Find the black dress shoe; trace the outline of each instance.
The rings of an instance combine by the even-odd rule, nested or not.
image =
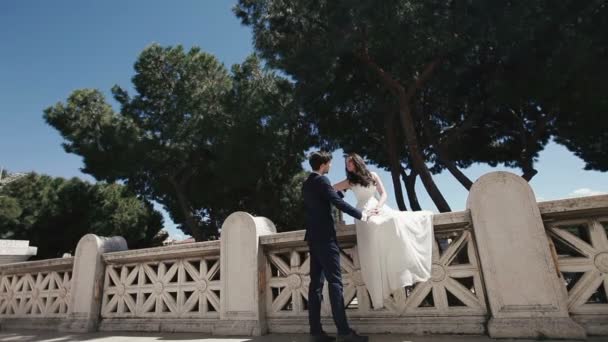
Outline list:
[[[336,340],[336,338],[327,334],[324,332],[320,333],[322,334],[312,334],[309,340],[309,341],[314,342],[332,342]]]
[[[369,338],[368,336],[364,336],[358,335],[355,331],[351,331],[351,333],[347,335],[338,335],[336,342],[368,342]]]

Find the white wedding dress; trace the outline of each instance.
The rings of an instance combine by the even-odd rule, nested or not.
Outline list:
[[[357,245],[362,277],[369,292],[374,310],[384,307],[384,301],[395,291],[418,282],[426,281],[430,278],[432,262],[432,249],[434,236],[432,218],[433,213],[428,211],[404,212],[392,209],[385,204],[378,215],[373,216],[366,222],[356,220]],[[364,187],[359,185],[355,185],[351,187],[357,199],[357,209],[366,210],[375,208],[378,203],[375,186]]]

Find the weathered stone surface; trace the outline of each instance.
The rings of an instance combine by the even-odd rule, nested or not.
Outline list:
[[[267,331],[265,320],[265,288],[261,283],[265,277],[264,273],[259,271],[265,269],[265,261],[264,254],[259,242],[260,236],[275,234],[277,230],[271,220],[261,217],[255,217],[243,212],[236,212],[229,216],[223,224],[221,234],[221,286],[222,290],[220,318],[222,322],[215,332],[219,334],[235,335],[242,334],[258,335],[263,334]]]
[[[560,247],[555,249],[557,255],[557,267],[568,290],[568,311],[573,318],[584,326],[589,334],[597,334],[602,325],[608,326],[608,301],[605,294],[608,293],[608,216],[580,216],[576,219],[556,219],[545,222],[545,227],[553,245]],[[604,333],[608,332],[607,328],[603,328]]]
[[[3,265],[0,265],[0,273],[4,275],[14,274],[18,274],[31,273],[42,271],[67,270],[71,270],[73,265],[74,259],[72,258],[57,258],[53,259],[50,259],[15,263]]]
[[[60,322],[67,316],[71,302],[71,275],[73,259],[67,258],[9,264],[0,266],[0,324],[5,328],[56,329]]]
[[[168,333],[164,332],[128,333],[123,332],[103,333],[75,334],[51,332],[8,331],[0,333],[0,340],[19,342],[42,341],[76,341],[105,342],[153,342],[158,341],[173,342],[194,341],[217,342],[310,342],[308,334],[274,334],[257,337],[214,337],[207,334],[195,333]],[[378,334],[370,336],[370,341],[377,342],[487,342],[497,341],[486,336],[456,335],[434,335],[418,336],[395,334]],[[605,337],[593,337],[586,340],[590,342],[605,342]],[[543,340],[547,342],[551,342],[556,340]],[[523,342],[526,340],[518,340]]]
[[[540,212],[544,219],[563,218],[579,218],[585,216],[604,215],[608,215],[608,195],[599,195],[593,196],[572,198],[548,201],[540,202],[538,204]]]
[[[585,338],[584,329],[569,317],[535,317],[533,318],[491,318],[488,324],[488,333],[493,338],[524,338],[545,339],[549,338],[570,339],[581,339]]]
[[[488,325],[489,334],[493,337],[518,337],[585,338],[585,329],[569,318],[567,293],[556,271],[540,212],[531,188],[523,178],[507,172],[493,172],[483,176],[475,182],[470,192],[466,207],[470,210],[492,317]]]
[[[455,229],[460,229],[470,224],[471,222],[469,210],[464,211],[445,213],[440,213],[433,216],[434,230],[437,234],[438,233]],[[288,232],[266,235],[260,237],[260,244],[265,245],[286,246],[295,245],[304,240],[305,230],[297,230]],[[356,233],[355,224],[351,224],[349,225],[338,225],[336,230],[338,238],[343,241],[354,241]]]
[[[110,332],[148,332],[152,331],[159,332],[193,332],[211,335],[214,333],[214,326],[220,322],[216,319],[187,318],[173,319],[147,317],[149,318],[117,318],[103,319],[99,326],[99,331]]]
[[[102,238],[92,234],[86,234],[78,243],[74,260],[70,310],[68,316],[64,322],[59,328],[64,331],[81,332],[88,332],[97,330],[101,305],[103,286],[104,264],[102,257],[103,253],[118,251],[127,249],[127,245],[125,239],[121,237]]]
[[[102,256],[106,264],[120,264],[143,261],[160,260],[179,258],[195,257],[203,255],[217,255],[220,248],[220,240],[215,241],[211,241],[191,243],[159,247],[139,249],[122,251],[109,253],[106,253]]]

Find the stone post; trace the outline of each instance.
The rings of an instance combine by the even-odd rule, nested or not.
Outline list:
[[[220,322],[214,327],[214,334],[221,335],[234,335],[257,336],[267,333],[267,327],[265,319],[265,259],[263,251],[259,243],[259,236],[276,233],[276,228],[270,220],[262,217],[254,217],[244,212],[235,212],[228,217],[222,226],[221,234],[220,267],[221,280],[220,315]]]
[[[482,272],[489,302],[491,316],[488,325],[488,334],[494,338],[570,338],[577,339],[587,337],[584,328],[569,318],[566,289],[558,275],[552,258],[548,240],[533,191],[527,182],[519,176],[506,172],[492,172],[479,178],[471,188],[467,202],[467,206],[471,213],[475,237],[478,248]]]
[[[127,250],[127,244],[124,238],[120,237],[113,237],[107,238],[99,237],[93,234],[87,234],[81,238],[77,246],[74,260],[71,289],[70,310],[65,321],[58,329],[62,331],[79,332],[89,332],[96,331],[98,326],[102,299],[103,295],[104,265],[102,257],[103,253]]]

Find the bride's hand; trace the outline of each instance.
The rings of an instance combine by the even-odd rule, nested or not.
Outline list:
[[[371,216],[378,215],[380,211],[378,208],[373,208],[368,211],[370,217]]]

